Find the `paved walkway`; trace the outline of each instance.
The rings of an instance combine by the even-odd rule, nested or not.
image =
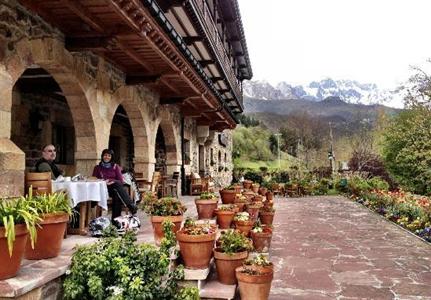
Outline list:
[[[272,287],[270,299],[310,299],[314,300],[325,299],[431,299],[431,246],[356,203],[342,197],[329,197],[283,198],[275,199],[277,212],[274,223],[275,231],[272,242],[271,258],[275,264],[276,272]]]

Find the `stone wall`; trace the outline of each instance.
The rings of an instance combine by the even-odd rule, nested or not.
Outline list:
[[[28,68],[40,67],[46,70],[58,84],[65,97],[71,113],[64,116],[68,123],[72,120],[75,131],[75,151],[74,155],[76,172],[83,174],[91,174],[93,167],[99,160],[101,151],[108,146],[113,117],[119,105],[123,106],[129,119],[133,135],[134,164],[136,172],[143,172],[145,178],[151,179],[155,164],[155,145],[157,129],[162,128],[165,139],[166,153],[166,173],[171,174],[175,171],[180,171],[181,163],[181,140],[180,136],[181,116],[179,109],[174,105],[160,105],[157,90],[144,86],[125,86],[125,74],[102,58],[90,52],[69,53],[65,48],[63,34],[39,18],[27,12],[13,0],[5,0],[0,5],[0,196],[13,196],[23,193],[23,180],[25,165],[25,153],[11,141],[13,123],[16,119],[11,117],[17,112],[13,102],[13,87],[23,72]],[[231,145],[223,147],[219,145],[217,136],[214,140],[205,144],[205,153],[209,154],[212,147],[215,156],[221,150],[224,158],[224,152],[228,153],[227,171],[218,172],[218,165],[210,166],[208,157],[205,164],[208,171],[221,186],[230,183],[231,161]],[[194,119],[188,119],[185,124],[189,137],[191,162],[187,171],[198,171],[198,143],[196,137],[196,125]]]

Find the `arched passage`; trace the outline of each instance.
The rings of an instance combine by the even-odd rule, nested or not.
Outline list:
[[[3,60],[4,65],[0,65],[0,120],[2,124],[0,128],[0,194],[4,196],[13,196],[23,193],[23,183],[25,164],[25,154],[11,141],[12,127],[12,118],[13,88],[16,82],[27,69],[42,68],[53,78],[60,88],[70,110],[75,131],[74,161],[76,171],[85,174],[89,174],[95,163],[99,146],[95,128],[92,110],[82,87],[74,71],[74,59],[64,48],[60,41],[53,39],[39,39],[29,40],[23,39],[15,45],[17,52]]]
[[[179,147],[178,144],[179,138],[179,134],[175,130],[174,124],[172,120],[172,116],[168,112],[164,111],[161,114],[160,122],[157,131],[159,135],[159,131],[163,134],[163,138],[166,156],[165,163],[165,175],[171,175],[175,172],[179,172],[181,164]],[[157,154],[157,147],[155,151]]]

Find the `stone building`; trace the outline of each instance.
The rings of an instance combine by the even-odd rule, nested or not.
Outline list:
[[[180,170],[183,179],[192,172],[211,175],[220,186],[231,181],[232,161],[232,140],[230,130],[236,126],[236,115],[242,112],[242,81],[252,76],[237,0],[191,0],[187,1],[147,0],[70,0],[64,1],[0,0],[0,197],[8,197],[23,194],[25,171],[31,169],[44,144],[53,143],[58,149],[57,162],[71,175],[78,173],[89,175],[104,148],[113,148],[121,165],[142,173],[150,180],[155,169],[168,175]]]

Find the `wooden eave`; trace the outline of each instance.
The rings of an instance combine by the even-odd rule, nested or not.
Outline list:
[[[185,110],[189,109],[204,112],[218,124],[225,124],[225,128],[233,128],[236,124],[235,119],[226,104],[219,110],[222,101],[219,96],[211,90],[209,84],[181,50],[181,44],[173,39],[148,8],[142,3],[145,1],[128,0],[18,0],[21,4],[34,13],[39,15],[47,22],[61,30],[65,36],[65,46],[72,52],[91,51],[103,57],[120,69],[126,74],[126,83],[149,85],[158,90],[161,98],[167,106],[171,104],[180,105]],[[188,101],[179,101],[182,97]],[[170,102],[169,98],[176,99]]]

